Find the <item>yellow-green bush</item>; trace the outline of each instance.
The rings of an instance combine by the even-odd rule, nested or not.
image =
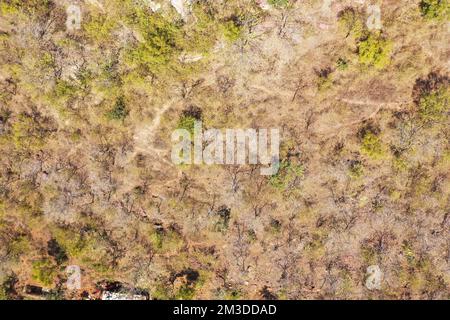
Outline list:
[[[214,16],[210,13],[202,2],[200,2],[193,5],[192,11],[196,19],[195,23],[190,25],[186,26],[185,39],[186,40],[183,45],[183,49],[187,51],[194,51],[198,53],[207,54],[212,48],[215,44],[219,31],[219,27],[215,20],[214,21]]]
[[[426,122],[433,122],[440,121],[446,118],[446,114],[450,111],[450,90],[447,86],[447,88],[442,88],[435,92],[430,93],[425,95],[421,97],[419,101],[418,108],[419,114],[422,120]]]
[[[222,31],[226,39],[230,42],[234,42],[236,41],[241,37],[242,33],[242,27],[233,20],[230,20],[222,24]]]
[[[393,45],[391,41],[384,39],[378,34],[371,33],[365,40],[360,41],[358,45],[359,61],[361,64],[374,67],[377,69],[383,69],[389,65],[391,60],[391,56]]]
[[[50,259],[45,258],[43,259],[32,262],[32,278],[40,283],[45,286],[50,286],[53,282],[57,273],[56,266]]]
[[[181,44],[183,40],[183,34],[180,26],[168,20],[160,14],[156,14],[148,15],[144,10],[137,10],[134,17],[129,21],[138,27],[140,32],[143,37],[143,41],[139,43],[132,48],[128,50],[125,57],[126,61],[130,66],[147,68],[151,73],[160,72],[169,67],[170,62],[177,63],[176,54],[181,52]]]
[[[99,14],[91,17],[89,21],[83,23],[83,27],[88,37],[97,43],[106,41],[110,39],[114,30],[117,26],[117,21],[114,20],[103,14]]]
[[[450,16],[450,2],[447,0],[422,0],[419,5],[421,12],[423,17],[430,20],[449,20]]]
[[[271,186],[279,190],[284,191],[291,187],[291,185],[295,180],[303,177],[304,173],[304,167],[300,164],[295,164],[288,160],[282,160],[279,165],[279,169],[277,173],[271,177],[270,176],[269,182]]]

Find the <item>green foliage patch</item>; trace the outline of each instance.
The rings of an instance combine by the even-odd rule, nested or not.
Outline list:
[[[338,15],[338,19],[339,29],[347,36],[345,38],[350,37],[357,40],[363,36],[367,30],[366,30],[364,22],[362,18],[362,15],[352,8],[348,8],[341,11]]]
[[[367,132],[364,136],[362,140],[361,147],[361,152],[369,157],[373,159],[378,159],[383,157],[384,155],[384,150],[383,145],[380,138],[375,134],[371,132]]]
[[[267,2],[272,6],[276,8],[286,8],[290,3],[290,1],[288,0],[268,0]]]
[[[442,76],[432,71],[426,78],[421,78],[417,79],[413,89],[413,98],[418,110],[418,114],[422,123],[427,124],[441,122],[447,118],[448,113],[450,110],[449,104],[450,100],[450,79],[446,76]]]
[[[447,114],[450,109],[450,88],[442,88],[435,92],[422,96],[419,102],[418,108],[419,114],[421,118],[424,122],[437,122],[445,119]]]

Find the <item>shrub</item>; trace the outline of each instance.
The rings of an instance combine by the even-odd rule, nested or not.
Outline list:
[[[176,292],[175,299],[178,300],[192,300],[195,294],[195,288],[186,284],[182,286],[181,286],[177,293]]]
[[[218,207],[217,214],[219,218],[215,225],[215,230],[219,232],[225,232],[228,230],[230,218],[231,218],[231,209],[225,206]]]
[[[7,300],[14,299],[14,298],[17,294],[15,289],[15,285],[18,281],[17,277],[13,274],[12,274],[3,279],[2,280],[0,287],[0,300]]]
[[[54,92],[55,97],[60,98],[72,98],[76,95],[77,91],[77,88],[69,82],[64,80],[60,80],[62,81],[58,81],[55,87]]]
[[[53,231],[53,235],[55,240],[68,258],[74,259],[100,273],[105,273],[109,271],[110,261],[112,258],[109,253],[110,247],[108,241],[93,230],[78,232],[67,229],[55,228]]]
[[[361,177],[363,175],[364,171],[364,170],[363,166],[361,162],[357,160],[354,160],[350,162],[349,172],[349,176],[352,178],[357,179]]]
[[[183,110],[177,126],[178,129],[184,129],[188,131],[192,134],[194,133],[194,128],[196,120],[197,121],[201,121],[202,119],[202,111],[199,107],[192,105],[190,105],[187,109]]]
[[[269,181],[270,185],[275,188],[279,190],[284,191],[288,189],[297,179],[303,177],[304,173],[304,167],[300,164],[294,164],[289,160],[282,160],[279,165],[279,170],[276,175],[272,176]]]
[[[358,45],[359,59],[360,63],[366,65],[375,67],[377,69],[383,69],[389,65],[391,57],[392,47],[392,43],[389,41],[384,39],[379,35],[374,34],[370,34],[365,40],[361,41]]]
[[[133,16],[131,22],[137,25],[143,37],[143,41],[141,41],[133,48],[128,51],[125,57],[126,61],[133,67],[140,67],[146,69],[152,73],[159,72],[169,67],[170,62],[179,62],[175,57],[175,53],[181,52],[181,43],[183,38],[182,29],[177,25],[167,20],[162,16],[158,14],[147,15],[145,11],[139,10]]]
[[[348,62],[347,60],[343,58],[339,58],[336,63],[336,65],[337,69],[343,71],[347,69],[348,69]]]
[[[157,283],[153,288],[152,294],[152,298],[156,300],[169,300],[173,297],[171,297],[171,293],[169,289],[169,286],[165,283]]]
[[[6,3],[2,1],[0,4],[0,12],[2,16],[15,15],[19,14],[19,10],[20,2],[19,0],[14,0],[9,3]]]
[[[429,20],[448,20],[450,17],[450,4],[448,0],[422,0],[419,5],[423,17]]]
[[[450,79],[445,76],[441,76],[436,73],[432,72],[424,79],[417,79],[413,89],[413,98],[418,110],[419,115],[422,121],[426,123],[440,121],[446,118],[446,114],[449,110],[450,90],[449,83],[450,85]]]
[[[243,293],[238,289],[227,289],[224,295],[223,299],[226,300],[238,300],[242,299]]]
[[[191,134],[191,136],[194,132],[195,121],[198,120],[191,116],[182,116],[179,120],[177,127],[179,129],[184,129],[190,132]]]
[[[9,244],[9,253],[11,257],[16,258],[20,257],[21,255],[25,253],[30,249],[31,245],[30,241],[29,240],[26,236],[20,236],[16,238]]]
[[[321,91],[331,88],[331,87],[333,83],[331,75],[332,73],[332,69],[330,68],[324,68],[326,69],[322,69],[318,72],[317,73],[318,78],[317,83],[318,89]]]
[[[12,140],[15,144],[16,148],[21,149],[25,148],[34,150],[42,148],[45,144],[45,140],[50,134],[54,130],[50,127],[51,123],[50,124],[51,120],[38,114],[31,114],[23,113],[18,116],[16,121],[12,125]]]
[[[109,19],[104,15],[99,15],[97,16],[93,16],[87,23],[83,23],[84,29],[89,38],[96,42],[100,42],[108,40],[110,38],[113,31],[116,26],[116,21]]]
[[[55,5],[52,0],[30,0],[26,1],[20,0],[9,0],[5,1],[0,1],[0,13],[3,15],[13,15],[17,17],[18,14],[26,14],[30,16],[37,17],[48,17],[49,13],[54,9]]]
[[[412,95],[415,103],[418,104],[423,96],[439,90],[450,85],[450,78],[446,76],[442,76],[432,71],[426,78],[421,78],[417,79],[413,88]]]
[[[48,286],[52,284],[56,275],[56,266],[48,259],[40,259],[42,260],[34,261],[32,264],[32,278],[37,281],[41,283],[43,285]]]
[[[419,114],[421,118],[424,122],[435,122],[443,120],[449,110],[450,96],[450,90],[447,88],[443,88],[438,91],[425,95],[420,99],[418,107],[419,107]]]
[[[193,51],[200,53],[207,54],[210,49],[215,45],[219,32],[219,26],[214,19],[214,15],[208,8],[206,2],[198,2],[193,4],[192,11],[196,19],[196,23],[188,26],[190,27],[186,30],[185,37],[186,41],[183,44],[185,51]]]
[[[272,218],[271,219],[269,226],[270,224],[270,231],[275,234],[279,233],[281,230],[282,225],[280,221],[276,219]]]
[[[174,230],[169,228],[169,230],[158,230],[152,233],[149,238],[150,241],[154,250],[159,253],[176,252],[182,248],[184,244],[183,240],[180,234],[179,234]]]

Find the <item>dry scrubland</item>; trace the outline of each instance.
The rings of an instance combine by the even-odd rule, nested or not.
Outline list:
[[[79,298],[82,291],[93,292],[100,281],[117,281],[145,290],[155,299],[450,299],[450,234],[449,1],[333,1],[328,11],[321,1],[269,0],[270,8],[264,11],[255,0],[193,1],[191,12],[183,21],[168,1],[154,14],[144,0],[79,1],[83,16],[80,30],[66,31],[67,0],[0,0],[0,299],[22,299],[24,285],[31,284],[51,289],[48,299]],[[170,160],[170,134],[176,127],[191,128],[194,119],[202,119],[206,128],[281,128],[281,171],[273,177],[260,176],[257,166],[174,166]],[[79,265],[83,270],[81,292],[70,292],[65,287],[66,265]],[[383,30],[370,32],[366,27],[367,4],[381,5]],[[378,265],[384,275],[379,287],[370,291],[365,285],[368,266]]]

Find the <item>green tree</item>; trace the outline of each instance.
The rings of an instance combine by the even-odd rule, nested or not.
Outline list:
[[[126,106],[124,97],[120,96],[116,101],[114,106],[112,110],[109,111],[107,115],[110,119],[117,120],[124,120],[127,116],[129,112],[128,111]]]

